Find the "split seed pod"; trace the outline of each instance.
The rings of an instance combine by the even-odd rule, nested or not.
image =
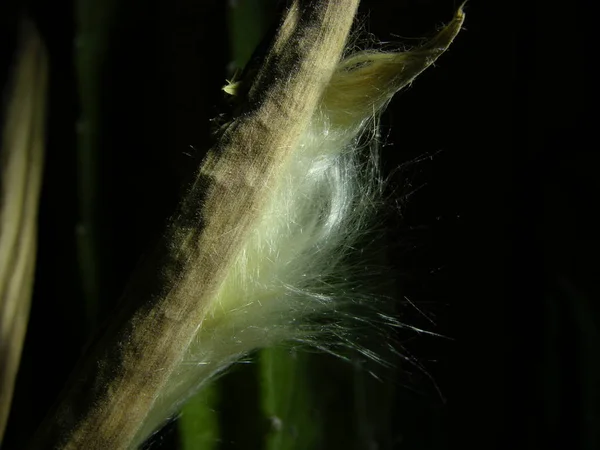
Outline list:
[[[62,400],[39,431],[35,448],[96,449],[134,449],[178,410],[185,401],[212,378],[248,352],[289,339],[318,344],[321,330],[311,325],[314,316],[336,314],[346,278],[343,261],[365,229],[378,193],[378,179],[371,179],[359,157],[364,137],[372,133],[376,119],[394,94],[409,83],[445,51],[463,25],[463,11],[428,44],[406,53],[361,52],[341,58],[359,0],[293,1],[261,66],[240,92],[241,111],[226,127],[198,170],[195,180],[151,258],[134,278],[123,298],[124,306],[75,373]]]

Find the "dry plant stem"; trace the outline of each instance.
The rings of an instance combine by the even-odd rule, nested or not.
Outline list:
[[[309,121],[340,58],[359,0],[298,1],[292,3],[270,51],[249,92],[247,109],[241,117],[231,124],[204,162],[190,191],[184,200],[180,212],[173,220],[156,255],[168,255],[150,263],[126,293],[125,300],[137,305],[127,320],[115,319],[71,381],[62,401],[40,430],[36,439],[35,448],[96,449],[127,449],[137,444],[139,427],[171,374],[178,365],[202,321],[207,303],[220,286],[227,269],[236,255],[261,206],[263,195]],[[152,268],[155,276],[160,272],[168,284],[151,289],[144,285]]]
[[[0,443],[3,435],[10,408],[16,375],[18,370],[29,314],[35,262],[38,204],[41,184],[44,146],[44,120],[47,68],[46,56],[39,35],[31,23],[25,21],[22,27],[21,42],[12,82],[1,149],[0,234]]]

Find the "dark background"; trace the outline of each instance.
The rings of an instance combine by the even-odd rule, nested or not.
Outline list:
[[[465,29],[439,62],[393,101],[382,123],[387,144],[383,150],[384,171],[390,173],[402,163],[406,169],[392,175],[392,186],[409,197],[400,215],[390,219],[387,234],[394,277],[402,281],[402,291],[435,318],[436,330],[454,341],[422,339],[412,343],[411,352],[423,363],[437,388],[425,377],[397,375],[397,403],[391,420],[396,438],[379,448],[422,449],[462,447],[600,449],[599,328],[597,270],[598,238],[594,195],[596,191],[595,141],[591,135],[591,79],[593,17],[587,1],[488,2],[472,0],[466,7]],[[75,18],[73,3],[61,0],[26,4],[43,34],[52,60],[47,157],[40,215],[39,259],[31,319],[12,415],[3,449],[21,448],[55,398],[93,326],[109,314],[138,258],[160,230],[209,141],[210,120],[220,112],[221,88],[230,58],[224,0],[121,1],[106,44],[106,58],[98,66],[101,125],[92,133],[100,151],[87,163],[76,153],[83,124],[74,66]],[[383,41],[428,36],[451,17],[457,4],[449,0],[362,1],[360,16],[367,30]],[[18,1],[0,3],[1,82],[5,84],[15,42]],[[102,262],[87,283],[80,278],[81,238],[76,231],[82,220],[95,224],[86,231],[95,235],[94,260]],[[81,197],[81,178],[96,180],[90,195]],[[78,299],[87,294],[103,301],[82,306]],[[166,432],[165,449],[177,439]],[[242,448],[254,448],[250,440]]]

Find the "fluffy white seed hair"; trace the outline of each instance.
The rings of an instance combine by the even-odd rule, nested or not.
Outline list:
[[[382,182],[377,170],[377,119],[393,95],[409,83],[445,50],[459,30],[463,20],[462,8],[452,22],[427,44],[412,51],[399,53],[363,52],[353,54],[341,61],[324,94],[320,105],[269,192],[256,224],[245,241],[212,302],[183,361],[168,384],[156,400],[137,436],[135,446],[177,412],[185,402],[208,382],[233,363],[254,350],[290,340],[323,348],[324,336],[328,335],[347,340],[349,333],[337,319],[337,311],[356,298],[353,266],[360,266],[362,261],[349,259],[356,255],[355,246],[370,229],[378,205],[381,201]],[[230,85],[226,92],[235,95],[235,86]],[[331,319],[326,321],[313,321],[323,317]]]

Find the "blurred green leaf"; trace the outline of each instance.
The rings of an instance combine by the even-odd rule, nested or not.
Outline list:
[[[100,277],[103,262],[99,250],[99,227],[97,206],[99,184],[98,169],[102,116],[100,83],[111,37],[111,31],[114,26],[116,0],[78,0],[75,4],[76,23],[75,60],[81,111],[76,128],[77,134],[77,158],[78,202],[79,216],[76,229],[78,264],[84,295],[84,303],[86,315],[85,330],[90,333],[94,328],[100,312],[102,291]]]
[[[270,423],[270,427],[265,448],[269,450],[304,450],[315,449],[318,437],[322,430],[316,414],[308,369],[310,354],[293,352],[283,348],[272,348],[260,351],[262,405],[263,411]]]
[[[271,0],[229,0],[228,16],[231,53],[232,62],[236,68],[243,68],[248,61],[257,46],[262,39],[269,26],[275,11],[275,1]]]
[[[182,411],[178,424],[180,436],[180,446],[181,450],[212,450],[218,448],[219,438],[219,418],[216,410],[220,396],[218,383],[211,383],[185,405]]]

